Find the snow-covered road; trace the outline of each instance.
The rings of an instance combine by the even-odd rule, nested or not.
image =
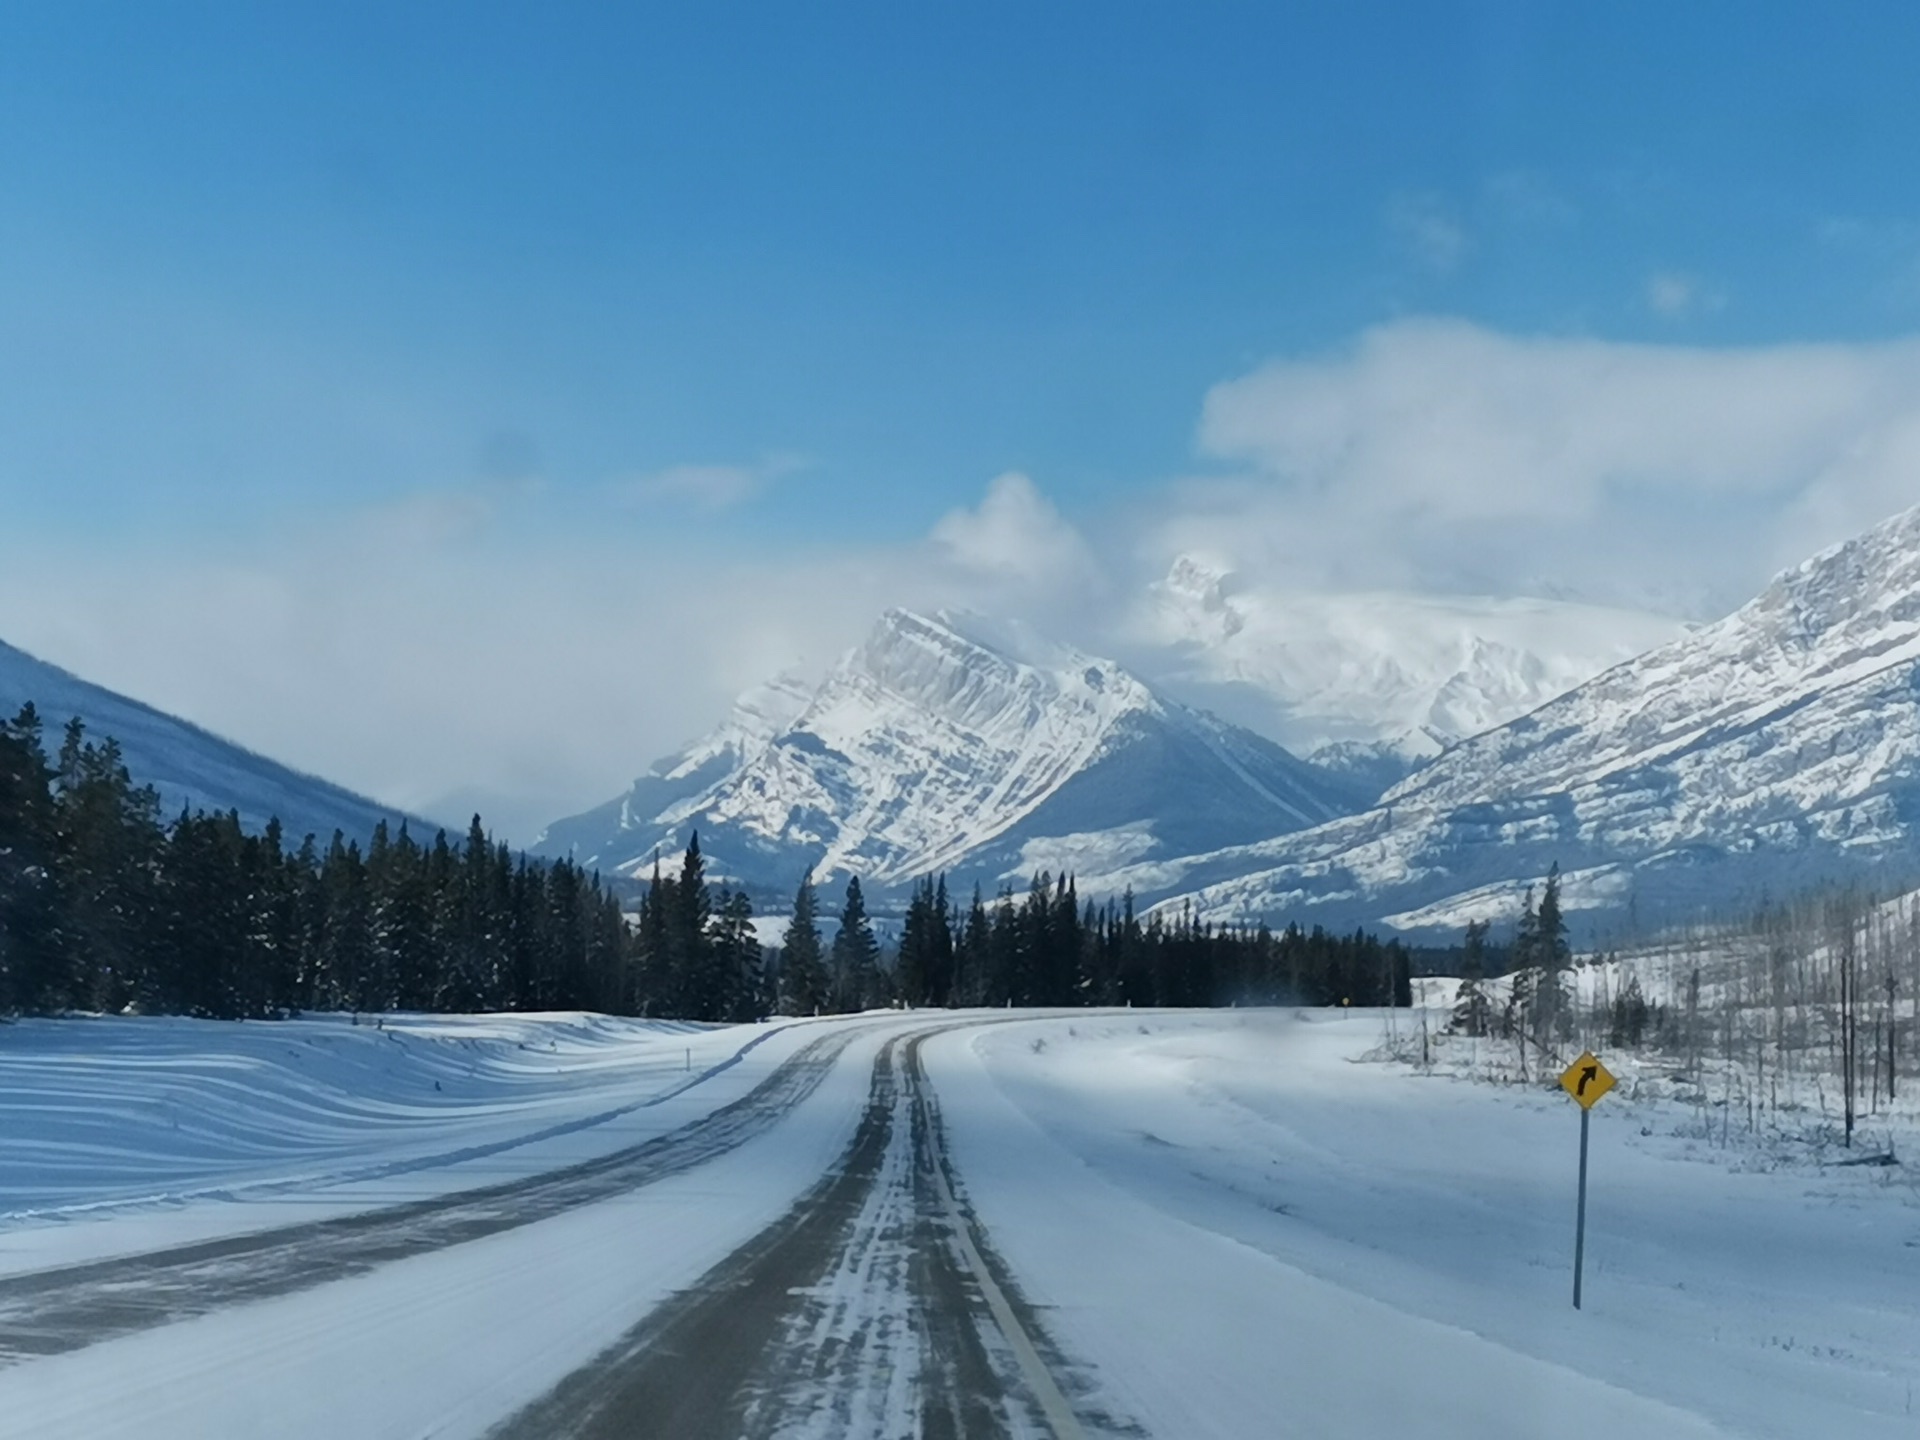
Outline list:
[[[1377,1018],[1272,1012],[922,1013],[687,1032],[580,1017],[393,1021],[380,1029],[77,1020],[0,1028],[0,1192],[32,1199],[0,1223],[0,1436],[177,1437],[1142,1435],[1169,1436],[1911,1436],[1910,1380],[1920,1360],[1919,1213],[1911,1187],[1855,1172],[1816,1181],[1689,1160],[1623,1111],[1598,1117],[1587,1310],[1566,1303],[1573,1129],[1566,1101],[1352,1063],[1378,1036]],[[199,1139],[170,1152],[175,1124]],[[142,1089],[167,1076],[164,1106]]]

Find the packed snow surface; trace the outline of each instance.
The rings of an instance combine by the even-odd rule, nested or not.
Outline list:
[[[937,1030],[923,1052],[953,1181],[1088,1435],[1265,1436],[1908,1437],[1920,1315],[1906,1257],[1920,1240],[1920,1202],[1902,1169],[1737,1169],[1676,1134],[1676,1112],[1622,1090],[1594,1112],[1585,1310],[1569,1307],[1576,1111],[1558,1091],[1473,1085],[1361,1059],[1379,1045],[1386,1021],[1378,1012],[893,1013],[700,1032],[575,1016],[222,1025],[177,1021],[54,1021],[0,1028],[0,1126],[36,1159],[9,1167],[5,1184],[41,1212],[0,1220],[7,1272],[128,1249],[129,1225],[159,1236],[243,1233],[316,1207],[386,1204],[518,1164],[524,1173],[646,1136],[740,1097],[808,1038],[845,1030],[848,1046],[821,1082],[765,1133],[686,1172],[534,1223],[381,1265],[368,1272],[55,1354],[0,1362],[0,1433],[41,1436],[479,1436],[556,1384],[777,1219],[849,1146],[887,1037]],[[882,1344],[856,1398],[825,1392],[802,1436],[912,1434],[915,1352],[902,1346],[908,1160],[896,1126],[828,1289],[826,1345]],[[389,1162],[419,1166],[357,1191],[341,1177]],[[61,1125],[97,1108],[70,1160],[60,1154]],[[421,1161],[519,1137],[523,1145],[440,1165]],[[203,1109],[213,1122],[183,1126],[179,1155],[155,1140]]]
[[[633,1021],[588,1015],[328,1016],[248,1024],[175,1018],[25,1019],[0,1029],[0,1107],[7,1142],[0,1149],[0,1220],[180,1202],[209,1193],[228,1195],[427,1170],[543,1136],[581,1129],[689,1079],[696,1049],[704,1070],[749,1036],[686,1023]]]
[[[1537,1436],[1579,1432],[1642,1436],[1886,1436],[1912,1434],[1909,1386],[1920,1357],[1920,1310],[1903,1257],[1920,1241],[1920,1206],[1910,1181],[1878,1171],[1732,1173],[1671,1136],[1677,1113],[1611,1096],[1594,1112],[1585,1309],[1570,1308],[1578,1113],[1559,1090],[1496,1089],[1356,1061],[1382,1040],[1381,1015],[1249,1013],[1061,1020],[940,1040],[934,1062],[958,1167],[978,1215],[1102,1403],[1159,1435]]]

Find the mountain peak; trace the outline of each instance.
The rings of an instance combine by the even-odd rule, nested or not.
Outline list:
[[[942,610],[930,616],[902,609],[888,610],[816,697],[803,724],[812,730],[837,708],[836,697],[845,689],[857,711],[874,705],[869,688],[963,726],[993,726],[996,715],[1001,721],[1023,723],[1062,704],[1102,713],[1104,720],[1089,717],[1088,723],[1105,724],[1122,710],[1151,708],[1157,703],[1146,686],[1112,661],[1097,658],[1046,637],[1021,622],[996,619],[972,612]]]
[[[1783,636],[1797,630],[1803,638],[1841,626],[1857,630],[1892,622],[1909,624],[1920,614],[1920,505],[1894,515],[1857,536],[1830,547],[1778,575],[1753,603],[1736,614],[1768,615]]]
[[[1332,816],[1347,807],[1345,788],[1258,736],[1159,698],[1119,665],[1050,640],[1027,627],[971,614],[889,609],[790,720],[752,754],[739,741],[736,721],[686,752],[679,765],[643,778],[625,798],[551,827],[543,844],[608,868],[632,868],[658,847],[671,851],[696,827],[717,871],[782,896],[808,867],[822,879],[851,872],[880,889],[896,888],[926,873],[950,870],[992,886],[1038,867],[1100,860],[1119,849],[1134,857],[1262,837]]]
[[[1161,614],[1161,625],[1173,640],[1201,644],[1217,644],[1231,639],[1244,628],[1246,618],[1232,603],[1228,595],[1233,572],[1223,566],[1188,552],[1175,558],[1166,576],[1148,588]]]
[[[1682,633],[1680,622],[1666,617],[1544,600],[1383,592],[1310,593],[1250,585],[1194,557],[1183,555],[1166,578],[1150,586],[1133,618],[1136,641],[1159,652],[1164,675],[1184,695],[1253,726],[1302,754],[1332,746],[1397,751],[1410,760],[1525,713],[1579,683]]]
[[[1375,920],[1415,928],[1465,923],[1489,901],[1561,864],[1568,909],[1655,923],[1710,906],[1727,915],[1767,894],[1796,891],[1825,878],[1871,875],[1878,884],[1911,876],[1920,818],[1920,510],[1914,508],[1783,572],[1754,600],[1720,620],[1610,669],[1502,726],[1461,741],[1387,792],[1374,810],[1255,847],[1260,853],[1196,861],[1193,903],[1208,918],[1250,920],[1279,904],[1338,923]]]

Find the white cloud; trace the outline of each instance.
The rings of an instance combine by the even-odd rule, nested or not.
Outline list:
[[[1086,542],[1025,475],[1013,471],[994,478],[978,507],[951,511],[932,530],[932,540],[943,557],[960,571],[1027,586],[1062,587],[1083,583],[1096,569]]]
[[[66,547],[0,534],[0,638],[298,767],[456,824],[476,807],[503,834],[524,844],[548,821],[612,797],[654,759],[715,725],[734,695],[784,668],[817,674],[859,639],[887,605],[957,606],[998,613],[1046,600],[1056,619],[1071,616],[1049,599],[1088,582],[1087,545],[1025,476],[996,479],[978,506],[946,516],[933,536],[857,546],[763,544],[636,520],[583,532],[553,523],[548,492],[486,488],[423,492],[296,528],[183,550],[177,540]]]
[[[1420,264],[1440,274],[1447,274],[1457,269],[1471,248],[1470,236],[1454,207],[1440,193],[1423,192],[1401,192],[1390,198],[1387,208],[1387,224],[1395,236]]]
[[[275,758],[383,798],[458,823],[475,806],[504,834],[524,844],[550,819],[611,797],[658,756],[713,725],[734,693],[790,663],[820,668],[902,592],[910,567],[892,555],[813,553],[776,562],[631,526],[596,535],[558,534],[506,514],[490,527],[423,528],[364,515],[184,554],[177,540],[115,547],[0,544],[0,637],[89,678],[186,717]]]
[[[294,764],[416,809],[456,795],[521,841],[550,819],[612,796],[651,760],[714,724],[732,695],[784,667],[819,673],[889,605],[958,606],[1027,618],[1060,638],[1105,648],[1126,599],[1182,550],[1217,556],[1249,584],[1277,590],[1387,585],[1500,594],[1574,592],[1596,599],[1704,610],[1745,600],[1774,570],[1920,499],[1920,342],[1711,349],[1502,334],[1453,320],[1384,325],[1336,352],[1285,359],[1218,386],[1205,399],[1197,443],[1215,470],[1070,520],[1026,475],[1004,474],[922,536],[849,546],[713,533],[598,507],[588,523],[566,524],[565,495],[520,482],[418,494],[319,523],[183,546],[178,537],[63,545],[38,535],[0,533],[0,637]]]
[[[1725,307],[1725,296],[1718,291],[1705,287],[1698,278],[1682,272],[1663,270],[1649,276],[1645,286],[1645,299],[1649,309],[1662,317],[1676,319],[1702,311],[1716,311]]]
[[[1377,328],[1340,353],[1273,363],[1208,395],[1198,436],[1204,453],[1242,466],[1239,475],[1182,486],[1168,507],[1166,543],[1259,551],[1321,577],[1353,576],[1504,589],[1566,587],[1641,601],[1653,592],[1697,596],[1703,605],[1739,598],[1769,571],[1920,497],[1920,471],[1911,467],[1920,412],[1920,342],[1732,349],[1620,344],[1578,337],[1516,337],[1449,320],[1413,320]]]
[[[803,467],[791,457],[771,457],[752,464],[681,464],[631,478],[618,485],[618,492],[631,502],[681,505],[709,511],[732,509],[757,496],[773,481]]]

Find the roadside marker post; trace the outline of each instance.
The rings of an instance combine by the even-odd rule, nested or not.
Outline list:
[[[1583,1053],[1560,1077],[1560,1086],[1581,1106],[1581,1119],[1575,1254],[1574,1258],[1573,1307],[1581,1309],[1587,1188],[1589,1129],[1592,1106],[1615,1085],[1615,1078],[1589,1050]]]

